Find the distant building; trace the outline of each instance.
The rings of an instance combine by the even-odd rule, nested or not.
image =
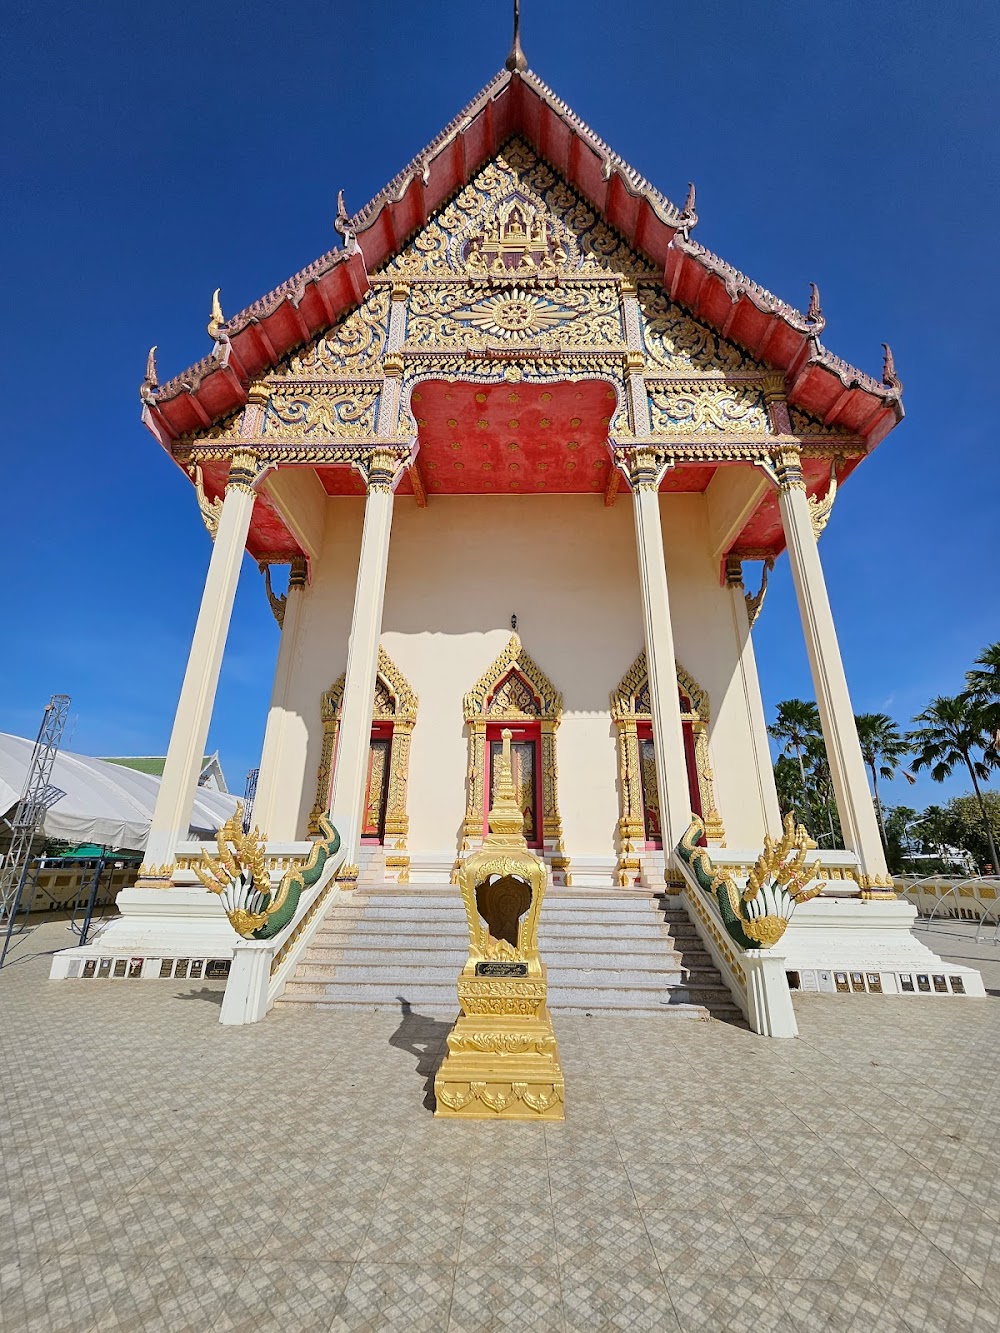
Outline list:
[[[103,762],[114,764],[156,777],[162,777],[166,756],[104,756]],[[211,755],[203,757],[202,766],[197,783],[198,787],[227,794],[228,790],[217,752]]]

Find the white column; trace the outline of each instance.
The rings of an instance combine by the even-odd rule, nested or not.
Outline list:
[[[759,803],[763,832],[778,838],[781,834],[781,819],[767,734],[765,717],[749,622],[740,559],[728,558],[726,565],[726,580],[731,602],[731,612],[738,656],[738,667],[749,730],[754,768],[753,782],[755,795]]]
[[[340,724],[338,731],[330,819],[340,834],[346,862],[354,862],[359,846],[370,743],[372,716],[395,487],[400,474],[398,457],[386,450],[376,450],[358,467],[366,479],[367,495]]]
[[[140,878],[167,878],[178,842],[188,837],[191,812],[202,765],[239,575],[254,506],[258,464],[252,453],[238,453],[233,456],[192,643],[171,734]]]
[[[289,730],[298,720],[288,709],[288,692],[297,652],[307,575],[306,557],[296,557],[292,562],[281,624],[281,634],[271,699],[263,745],[252,821],[270,841],[294,841],[299,834],[296,824],[301,794],[301,779],[297,783],[283,767],[289,745]]]
[[[654,743],[654,749],[666,862],[691,822],[691,808],[678,695],[674,643],[670,612],[659,504],[659,485],[671,462],[652,451],[637,451],[628,459],[629,477],[632,487]]]
[[[780,512],[801,618],[842,830],[846,847],[857,853],[868,888],[877,888],[888,880],[886,863],[856,729],[856,725],[811,518],[798,452],[793,449],[780,450],[775,465]]]

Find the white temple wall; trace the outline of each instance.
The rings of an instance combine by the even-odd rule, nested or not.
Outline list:
[[[632,504],[625,494],[612,509],[590,496],[502,496],[434,497],[423,511],[407,496],[395,503],[381,643],[419,695],[418,717],[412,740],[408,800],[411,851],[455,852],[464,815],[468,750],[461,699],[509,640],[512,612],[525,647],[563,694],[565,711],[557,735],[559,803],[568,855],[610,857],[619,813],[616,746],[609,706],[611,692],[643,646]],[[749,725],[737,671],[737,646],[726,589],[709,554],[704,496],[663,496],[660,503],[678,659],[709,694],[712,711],[710,742],[717,798],[731,846],[759,846],[764,824],[744,776],[752,759]],[[320,697],[345,668],[364,501],[338,498],[328,501],[325,541],[303,601],[302,622],[288,677],[285,734],[270,837],[302,837],[313,801],[321,746]]]
[[[434,497],[423,512],[405,498],[396,503],[381,641],[419,695],[420,705],[412,743],[409,795],[410,848],[427,851],[456,849],[465,812],[468,742],[463,723],[462,699],[510,639],[510,616],[516,613],[523,646],[563,694],[564,714],[556,736],[559,804],[568,854],[610,856],[618,817],[617,760],[609,707],[609,694],[643,645],[631,506],[608,507],[588,496]]]

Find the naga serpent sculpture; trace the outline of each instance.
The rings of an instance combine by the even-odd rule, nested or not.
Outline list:
[[[723,922],[731,938],[743,949],[770,948],[781,938],[796,906],[819,895],[826,886],[824,882],[811,884],[814,867],[805,865],[806,852],[816,847],[803,825],[796,825],[793,814],[788,814],[784,821],[782,838],[776,842],[769,835],[765,836],[764,848],[748,875],[746,887],[741,894],[731,876],[724,870],[717,869],[706,849],[697,845],[705,831],[703,821],[696,815],[677,847],[678,855],[690,868],[699,886],[716,899]]]
[[[265,859],[266,845],[257,827],[246,833],[243,828],[243,805],[238,803],[235,813],[217,832],[218,857],[211,857],[204,848],[201,853],[201,864],[193,867],[198,878],[209,891],[220,896],[229,921],[241,937],[262,940],[272,939],[294,919],[302,892],[317,882],[327,862],[340,849],[340,834],[323,814],[318,821],[322,838],[315,842],[305,863],[288,869],[273,894]]]

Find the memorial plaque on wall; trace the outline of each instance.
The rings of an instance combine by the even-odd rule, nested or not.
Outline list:
[[[835,993],[836,987],[835,988],[833,973],[825,970],[820,970],[817,974],[819,991],[826,993]]]
[[[850,986],[847,974],[842,972],[835,972],[834,975],[835,986],[838,993],[850,992]]]
[[[179,959],[176,960],[174,971],[174,979],[186,979],[188,973],[189,959]]]
[[[141,978],[144,959],[140,958],[130,958],[128,966],[128,978]]]
[[[127,964],[127,960],[121,958],[114,961],[113,976],[116,978],[123,978],[126,976]]]
[[[206,979],[224,979],[228,977],[230,969],[230,960],[226,959],[214,959],[208,960],[205,973]]]
[[[916,979],[919,992],[930,992],[931,988],[929,976],[925,974],[918,974]]]
[[[202,976],[204,961],[199,959],[191,962],[189,977],[192,979],[200,979]]]
[[[96,966],[96,959],[89,959],[85,961],[83,969],[83,976],[87,978],[95,976]]]
[[[476,963],[475,972],[476,976],[505,978],[510,977],[526,977],[528,970],[526,962],[506,961],[483,961]]]
[[[952,991],[956,994],[966,994],[965,990],[964,979],[960,976],[951,976],[950,978]]]
[[[98,978],[106,978],[110,976],[111,966],[111,959],[103,958],[98,961]]]
[[[867,973],[867,984],[869,992],[874,993],[881,994],[883,990],[880,973]]]
[[[933,985],[935,993],[948,993],[947,981],[944,975],[933,975]]]
[[[851,989],[855,992],[865,992],[865,983],[863,974],[859,972],[851,972]]]
[[[900,974],[899,981],[901,990],[905,992],[914,992],[914,980],[912,974]]]
[[[162,959],[160,965],[159,974],[160,978],[167,978],[171,977],[173,970],[173,959]]]

